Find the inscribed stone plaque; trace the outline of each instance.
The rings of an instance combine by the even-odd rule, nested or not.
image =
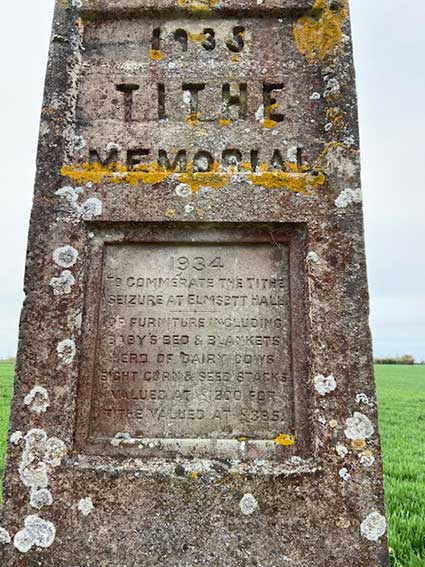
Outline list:
[[[29,240],[20,341],[0,526],[0,564],[12,567],[148,566],[375,567],[387,565],[381,462],[372,361],[359,168],[359,150],[348,0],[57,0],[40,133],[36,185]]]
[[[103,271],[103,284],[96,354],[92,431],[95,437],[112,436],[121,431],[130,433],[131,437],[200,438],[236,438],[244,436],[254,439],[274,439],[279,433],[292,429],[292,396],[290,384],[289,327],[288,250],[271,245],[220,246],[212,245],[172,246],[126,244],[106,247]]]

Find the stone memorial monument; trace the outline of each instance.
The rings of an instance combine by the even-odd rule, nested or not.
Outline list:
[[[0,526],[0,565],[30,567],[374,567],[388,565],[380,451],[370,338],[359,167],[359,148],[348,0],[57,0],[41,122],[36,185],[29,238],[19,350]]]

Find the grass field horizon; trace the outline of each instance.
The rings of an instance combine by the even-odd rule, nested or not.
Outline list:
[[[379,410],[379,417],[384,463],[386,502],[389,532],[389,540],[393,567],[425,567],[425,365],[377,365],[375,369]],[[3,472],[13,381],[14,365],[13,361],[0,362],[0,480]],[[1,503],[1,483],[0,485],[0,505]]]

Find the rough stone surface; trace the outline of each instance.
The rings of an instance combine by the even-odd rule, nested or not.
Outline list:
[[[0,564],[12,567],[147,566],[375,567],[388,565],[380,451],[373,376],[359,168],[359,147],[348,7],[346,0],[57,0],[40,133],[36,186],[30,229],[20,341],[1,518]]]

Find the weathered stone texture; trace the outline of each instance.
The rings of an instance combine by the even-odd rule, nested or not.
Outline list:
[[[13,567],[142,566],[375,567],[387,565],[382,474],[372,362],[359,167],[359,144],[347,0],[241,0],[125,0],[57,0],[40,133],[36,186],[31,222],[20,339],[0,533],[0,564]],[[148,329],[139,323],[150,317]]]

